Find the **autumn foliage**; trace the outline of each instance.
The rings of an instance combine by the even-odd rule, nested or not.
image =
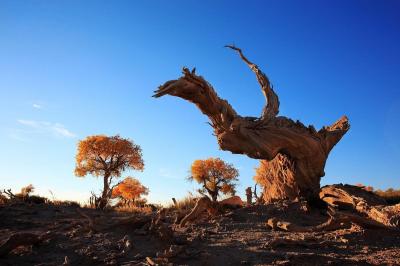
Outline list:
[[[131,177],[127,177],[115,187],[114,188],[112,192],[112,198],[118,198],[126,203],[131,202],[136,202],[134,201],[141,198],[141,196],[148,195],[149,189],[141,184],[139,180],[136,179]]]
[[[268,162],[264,160],[260,160],[259,168],[258,166],[256,169],[256,173],[254,177],[253,176],[254,181],[262,187],[264,187],[268,185],[267,179],[266,176],[268,175],[268,171],[267,166],[268,168]]]
[[[78,145],[78,149],[76,157],[76,163],[75,174],[80,177],[90,174],[96,176],[103,176],[103,190],[99,204],[97,207],[103,209],[107,204],[112,192],[112,179],[120,177],[122,172],[128,169],[143,170],[144,168],[144,163],[142,157],[142,152],[140,146],[134,144],[131,140],[122,138],[118,135],[109,137],[104,135],[94,135],[80,141]]]
[[[237,169],[233,167],[233,165],[225,162],[219,158],[209,158],[205,160],[196,160],[192,163],[191,170],[191,176],[189,176],[189,180],[193,180],[202,185],[202,188],[198,190],[202,194],[209,194],[213,201],[216,201],[220,193],[234,195],[236,191],[235,190],[237,178],[239,174]]]

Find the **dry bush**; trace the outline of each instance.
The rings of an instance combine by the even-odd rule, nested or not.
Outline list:
[[[28,197],[35,189],[33,185],[31,184],[27,185],[26,187],[22,187],[21,190],[22,191],[18,194],[16,195],[19,195],[23,197]]]
[[[367,191],[374,193],[385,199],[388,204],[392,205],[400,203],[400,189],[396,189],[390,188],[384,191],[379,189],[377,190],[376,190],[371,186],[366,186],[360,183],[359,183],[355,185],[359,187],[360,187]]]
[[[49,201],[49,204],[56,206],[67,207],[81,207],[79,203],[75,201],[65,200],[51,200],[53,201]]]
[[[4,190],[1,194],[2,199],[1,201],[5,203],[13,203],[20,202],[27,203],[44,204],[49,202],[49,200],[45,197],[40,196],[36,195],[30,195],[34,190],[34,188],[31,184],[27,186],[22,188],[20,193],[16,194],[12,193],[11,189]]]
[[[30,195],[24,198],[24,202],[28,203],[43,204],[51,202],[45,197],[40,196],[36,195]]]
[[[180,211],[184,211],[193,209],[196,203],[198,197],[196,197],[191,193],[180,199],[176,200],[176,205],[175,203],[171,203],[166,207],[169,209],[176,209]]]
[[[5,196],[0,192],[0,205],[3,205],[7,203],[8,202],[8,198]]]
[[[153,210],[150,206],[146,206],[140,207],[142,206],[126,205],[123,206],[118,206],[113,209],[119,212],[127,212],[136,213],[149,214],[153,212]]]
[[[392,205],[400,203],[400,189],[396,189],[390,188],[384,191],[380,190],[373,191],[376,193],[376,194],[384,198],[388,204]]]

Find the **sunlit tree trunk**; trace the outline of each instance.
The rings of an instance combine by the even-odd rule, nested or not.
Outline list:
[[[106,172],[103,178],[103,190],[101,198],[99,205],[99,209],[103,209],[107,206],[109,199],[111,193],[109,193],[110,187],[110,174]]]
[[[237,154],[244,154],[252,158],[268,161],[269,171],[267,179],[269,185],[264,187],[264,198],[266,202],[287,198],[292,199],[301,196],[311,199],[318,198],[321,177],[324,176],[324,167],[330,151],[340,140],[350,127],[347,117],[344,116],[330,126],[324,127],[317,132],[313,126],[307,127],[300,122],[281,116],[277,116],[279,111],[279,100],[272,87],[268,78],[256,65],[251,62],[242,54],[241,50],[233,46],[227,46],[238,52],[241,58],[255,74],[267,101],[260,118],[250,117],[243,117],[237,114],[230,104],[226,100],[220,99],[212,86],[202,77],[195,74],[195,70],[190,71],[186,68],[183,69],[183,76],[176,80],[170,80],[163,85],[155,92],[154,97],[160,97],[167,94],[185,99],[195,104],[202,112],[208,116],[221,149],[230,151]]]

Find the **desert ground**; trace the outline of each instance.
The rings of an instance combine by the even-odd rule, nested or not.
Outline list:
[[[178,217],[189,212],[172,208],[139,213],[107,211],[79,207],[74,204],[40,204],[19,202],[0,206],[0,265],[231,265],[400,265],[400,232],[396,229],[365,226],[355,223],[350,223],[335,230],[317,230],[306,232],[287,231],[280,229],[271,229],[267,222],[271,217],[306,227],[315,226],[324,222],[329,218],[320,208],[309,207],[304,201],[280,201],[273,204],[233,208],[227,208],[214,215],[204,212],[195,220],[182,227],[177,222]],[[18,240],[21,245],[11,243]]]

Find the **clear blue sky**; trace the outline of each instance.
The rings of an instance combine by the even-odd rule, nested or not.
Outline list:
[[[143,148],[145,172],[128,172],[150,188],[150,200],[157,202],[169,201],[171,197],[180,197],[197,187],[185,181],[191,161],[216,155],[238,167],[240,172],[240,192],[253,183],[252,178],[257,161],[220,150],[204,115],[191,104],[174,97],[151,98],[153,90],[165,81],[179,77],[182,66],[195,67],[241,115],[259,116],[264,100],[254,76],[232,51],[222,48],[226,44],[234,44],[242,48],[249,59],[257,63],[270,77],[280,98],[281,114],[319,127],[330,124],[346,113],[350,120],[351,129],[333,150],[328,161],[322,183],[363,183],[379,188],[400,187],[400,1],[75,1],[0,1],[0,166],[0,187],[17,189],[32,182],[43,195],[52,190],[56,197],[82,200],[88,196],[90,190],[99,191],[102,182],[92,177],[78,178],[73,174],[77,141],[92,134],[120,135],[131,139]]]

